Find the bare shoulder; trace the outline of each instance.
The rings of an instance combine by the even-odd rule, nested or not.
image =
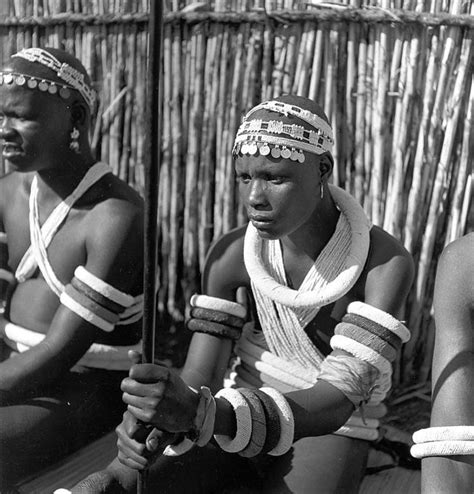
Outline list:
[[[143,221],[137,221],[144,216],[144,204],[142,199],[137,192],[124,182],[110,173],[99,183],[97,188],[91,192],[91,195],[86,199],[89,203],[89,212],[87,216],[87,222],[94,234],[100,233],[103,229],[107,230],[112,227],[116,228],[121,225],[124,228],[131,228],[139,231],[143,231]]]
[[[398,240],[380,227],[374,226],[370,233],[370,245],[368,257],[364,272],[365,286],[365,298],[370,303],[394,314],[399,314],[403,306],[414,279],[415,268],[413,259],[411,255]]]
[[[244,263],[243,255],[244,241],[246,226],[242,226],[229,231],[212,244],[208,252],[203,273],[203,289],[209,293],[216,292],[226,295],[231,296],[239,286],[245,286],[249,284],[248,277]]]
[[[95,274],[120,289],[128,290],[140,284],[143,262],[144,228],[144,205],[139,195],[130,187],[122,181],[112,175],[99,184],[86,199],[87,214],[83,218],[82,228],[85,233],[85,245],[87,256],[87,268]]]

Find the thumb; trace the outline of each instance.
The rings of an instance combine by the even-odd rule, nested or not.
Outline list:
[[[149,452],[153,453],[160,449],[164,449],[168,445],[173,443],[175,439],[175,434],[153,428],[153,429],[147,437],[146,442],[146,447]]]
[[[142,359],[142,356],[140,352],[133,350],[129,350],[128,353],[128,357],[132,364],[140,364]]]

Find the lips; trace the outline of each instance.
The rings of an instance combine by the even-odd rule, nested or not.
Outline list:
[[[2,156],[6,159],[10,159],[23,154],[23,150],[21,146],[15,143],[5,142],[4,144],[3,142]]]
[[[263,229],[269,226],[273,221],[271,217],[264,215],[249,215],[249,219],[252,223],[255,228],[259,229]]]

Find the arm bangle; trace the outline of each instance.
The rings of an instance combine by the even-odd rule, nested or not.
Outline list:
[[[231,388],[223,388],[216,394],[216,398],[222,398],[229,402],[232,406],[236,416],[237,430],[234,438],[233,439],[228,436],[215,434],[214,437],[219,446],[225,451],[231,453],[237,453],[246,448],[250,440],[252,431],[252,421],[250,409],[248,403],[242,394],[236,390]]]

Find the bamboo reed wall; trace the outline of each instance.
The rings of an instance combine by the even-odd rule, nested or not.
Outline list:
[[[428,379],[433,342],[432,293],[437,258],[445,245],[465,232],[472,185],[473,52],[474,12],[473,0],[347,0],[310,6],[293,0],[242,0],[206,2],[165,1],[162,92],[162,159],[159,187],[159,312],[181,321],[186,300],[199,285],[199,275],[209,244],[227,230],[246,221],[237,196],[230,150],[234,134],[243,113],[258,101],[289,92],[311,97],[323,106],[336,133],[334,183],[346,187],[362,204],[372,220],[402,240],[417,262],[416,279],[407,304],[406,318],[414,336],[405,349],[396,376],[401,383],[424,382]],[[139,191],[143,189],[145,150],[144,114],[147,108],[145,92],[147,25],[147,2],[138,0],[3,0],[0,30],[2,62],[20,48],[39,45],[62,47],[79,56],[91,74],[102,98],[91,138],[98,157],[110,163],[116,173]]]

